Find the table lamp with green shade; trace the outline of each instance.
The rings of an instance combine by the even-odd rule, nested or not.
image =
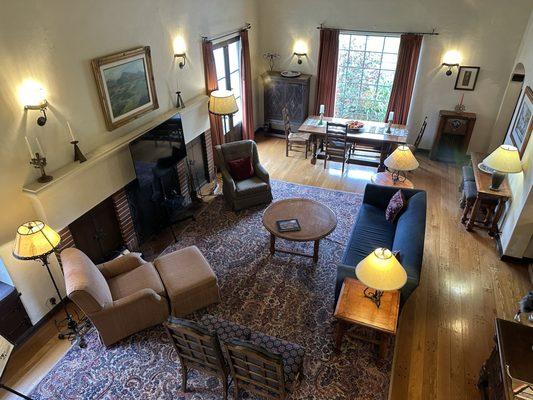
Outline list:
[[[518,173],[522,171],[522,167],[518,150],[516,147],[504,144],[501,145],[482,161],[484,165],[494,170],[492,173],[492,182],[490,188],[491,190],[498,191],[505,178],[506,174],[511,173]]]
[[[384,162],[385,165],[391,173],[393,182],[398,182],[405,181],[405,172],[414,170],[418,168],[419,164],[410,149],[407,145],[401,145],[396,148],[396,150],[387,157]]]
[[[12,253],[15,258],[22,260],[39,260],[47,270],[56,292],[58,296],[59,301],[63,306],[66,316],[66,322],[67,328],[59,333],[59,339],[67,338],[72,341],[76,341],[80,347],[85,347],[86,345],[81,334],[77,323],[72,317],[69,312],[53,276],[49,266],[48,256],[52,253],[57,250],[61,240],[60,235],[50,227],[41,221],[29,221],[21,225],[17,230],[16,236]]]
[[[407,274],[404,268],[390,250],[383,248],[378,248],[357,264],[355,271],[358,280],[368,287],[364,291],[364,295],[376,304],[379,309],[380,301],[384,291],[388,291],[397,290],[403,287],[407,281]],[[374,292],[370,291],[374,288]]]

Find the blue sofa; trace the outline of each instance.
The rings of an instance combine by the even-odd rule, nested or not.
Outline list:
[[[336,303],[345,277],[355,277],[355,266],[364,258],[378,247],[384,247],[399,252],[400,262],[407,272],[408,279],[406,284],[401,290],[401,306],[419,284],[423,256],[426,216],[426,191],[402,189],[408,204],[395,223],[391,223],[385,219],[385,211],[392,196],[397,192],[398,188],[368,184],[365,189],[364,198],[341,261],[337,268],[337,274],[335,294],[335,305]]]

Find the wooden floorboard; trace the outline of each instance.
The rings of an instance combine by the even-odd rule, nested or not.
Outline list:
[[[426,156],[417,154],[421,167],[408,176],[415,186],[428,192],[428,204],[424,261],[420,284],[403,309],[395,348],[395,355],[390,398],[394,400],[416,399],[479,399],[475,385],[479,368],[492,349],[495,316],[512,319],[519,300],[531,287],[526,266],[500,262],[493,240],[483,231],[468,233],[460,223],[461,211],[458,205],[459,195],[457,188],[460,178],[460,171],[456,166],[430,161]],[[300,152],[285,158],[284,140],[276,138],[257,138],[261,161],[274,179],[340,190],[362,193],[376,168],[350,165],[342,176],[340,163],[329,162],[325,171],[321,159],[313,167]],[[5,383],[27,393],[65,353],[69,346],[67,342],[58,340],[52,319],[47,323],[14,354],[4,377]],[[15,398],[1,393],[0,399]]]

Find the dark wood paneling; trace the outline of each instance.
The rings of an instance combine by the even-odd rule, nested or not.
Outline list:
[[[31,322],[25,309],[20,299],[20,294],[14,287],[1,282],[0,283],[0,334],[12,343],[14,344],[18,344],[25,334],[32,326]]]

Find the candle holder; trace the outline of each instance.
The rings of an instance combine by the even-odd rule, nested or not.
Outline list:
[[[392,131],[391,132],[392,121],[389,120],[386,131],[386,133],[390,134]]]
[[[47,164],[46,157],[41,157],[39,153],[35,153],[35,157],[30,159],[30,165],[34,166],[34,168],[40,169],[41,173],[41,175],[37,180],[38,182],[43,183],[49,182],[53,180],[53,176],[47,175],[44,168]]]
[[[320,113],[320,118],[318,124],[319,126],[323,125],[323,113]]]
[[[85,162],[87,160],[78,145],[79,141],[75,140],[74,140],[70,142],[74,147],[74,161],[78,161],[81,163]]]
[[[463,113],[466,109],[465,105],[463,104],[457,104],[455,107],[455,111],[459,113]]]

